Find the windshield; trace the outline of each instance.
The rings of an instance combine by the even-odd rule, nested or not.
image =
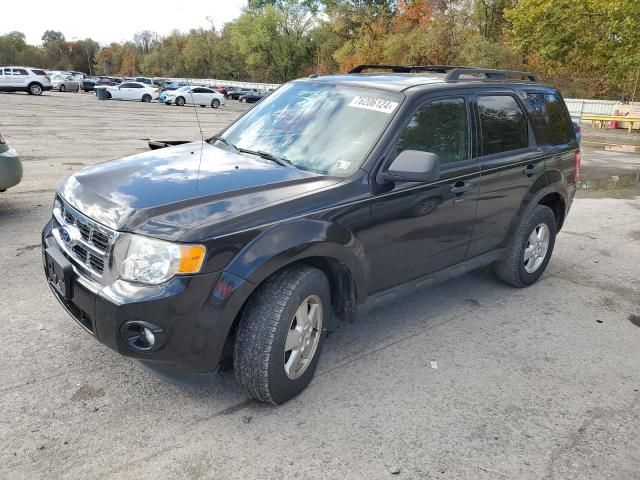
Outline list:
[[[215,143],[222,148],[229,148],[230,143],[242,150],[265,152],[285,160],[297,168],[337,176],[346,176],[358,169],[384,129],[402,99],[399,94],[377,90],[340,85],[305,82],[294,82],[285,85],[265,98],[220,136],[227,142]]]

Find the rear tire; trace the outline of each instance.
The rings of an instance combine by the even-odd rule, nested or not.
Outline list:
[[[496,265],[495,271],[498,278],[509,285],[520,288],[528,286],[536,282],[541,276],[545,270],[551,257],[555,243],[555,239],[557,232],[557,227],[555,215],[549,207],[542,205],[537,205],[523,220],[514,235],[508,247],[506,257]]]
[[[42,85],[36,82],[32,83],[28,86],[28,92],[30,95],[34,95],[38,96],[42,94],[43,88],[42,90]]]
[[[220,101],[217,99],[213,99],[211,103],[211,107],[215,109],[219,108],[220,104]]]
[[[265,281],[252,295],[247,303],[238,327],[234,355],[234,369],[237,380],[250,396],[262,402],[276,404],[284,403],[304,390],[313,377],[321,351],[325,335],[325,329],[330,320],[331,302],[329,283],[323,272],[315,268],[306,266],[296,266],[277,273]]]
[[[150,103],[152,100],[152,99],[151,95],[148,94],[144,94],[142,98],[142,102],[146,103]]]

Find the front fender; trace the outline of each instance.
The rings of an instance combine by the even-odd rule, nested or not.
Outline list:
[[[320,257],[335,260],[347,267],[355,284],[358,301],[363,301],[368,290],[369,266],[363,245],[356,236],[342,225],[328,221],[305,219],[299,221],[277,225],[261,234],[244,247],[224,269],[257,285],[281,268],[298,261],[314,257]]]

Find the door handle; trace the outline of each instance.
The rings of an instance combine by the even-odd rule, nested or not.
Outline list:
[[[470,190],[474,188],[473,184],[465,182],[459,181],[450,189],[450,192],[455,195],[461,195]]]
[[[541,164],[529,164],[522,170],[522,174],[523,174],[530,177],[531,176],[536,173],[540,172],[545,167]]]

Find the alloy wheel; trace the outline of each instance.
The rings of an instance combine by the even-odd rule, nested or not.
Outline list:
[[[300,304],[293,317],[290,323],[285,343],[284,352],[284,368],[286,375],[289,379],[294,380],[302,376],[312,362],[320,340],[322,330],[323,314],[323,307],[320,298],[316,295],[310,295]]]
[[[550,232],[549,228],[546,224],[541,223],[532,231],[527,241],[527,245],[524,251],[524,268],[526,272],[531,274],[538,270],[544,261],[548,251],[550,239]]]

